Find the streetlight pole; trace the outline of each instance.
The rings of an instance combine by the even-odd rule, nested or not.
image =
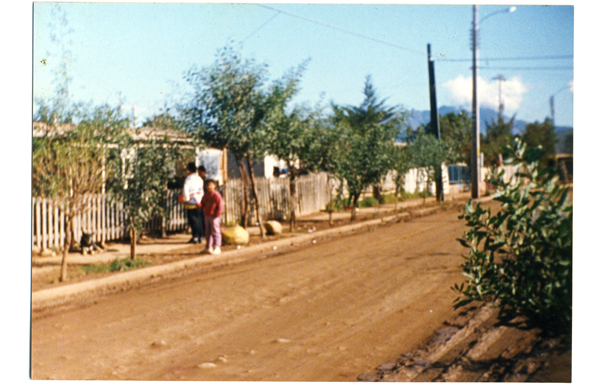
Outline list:
[[[496,14],[515,11],[517,7],[511,7],[507,9],[494,12],[486,16],[478,22],[478,5],[473,5],[472,43],[473,61],[472,71],[473,73],[473,86],[472,109],[472,139],[471,162],[471,190],[472,198],[479,198],[480,194],[479,186],[481,174],[480,149],[480,131],[479,108],[479,102],[477,98],[478,57],[478,31],[479,25],[486,19]]]
[[[473,75],[472,104],[472,139],[471,162],[471,194],[474,199],[479,198],[480,166],[479,160],[480,154],[480,132],[479,109],[479,103],[477,97],[478,56],[477,46],[478,42],[477,36],[478,30],[478,5],[473,5],[472,43],[473,61],[472,71]]]

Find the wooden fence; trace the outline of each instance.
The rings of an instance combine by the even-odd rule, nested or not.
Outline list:
[[[80,240],[82,231],[94,232],[96,241],[105,241],[118,240],[127,236],[124,225],[125,215],[121,204],[110,200],[109,195],[89,195],[87,198],[89,210],[74,220],[75,241]],[[61,250],[65,239],[65,222],[64,215],[54,203],[48,199],[33,197],[32,202],[32,249],[41,250],[55,247]],[[295,204],[297,216],[307,215],[324,210],[330,199],[328,184],[332,184],[333,192],[338,189],[336,181],[328,181],[326,173],[319,173],[299,177],[296,182],[297,200]],[[260,178],[256,179],[263,220],[271,219],[280,220],[288,220],[291,205],[288,176],[278,178]],[[164,205],[168,214],[165,219],[158,217],[147,223],[145,228],[149,232],[178,232],[186,230],[188,226],[185,208],[176,200],[180,191],[169,191]],[[230,179],[222,187],[225,199],[225,212],[222,224],[238,222],[241,217],[243,202],[243,195],[240,179]],[[406,192],[418,192],[426,188],[435,193],[435,187],[427,187],[426,180],[421,171],[414,169],[405,175],[404,188]],[[394,187],[391,175],[387,175],[382,185],[383,192],[393,191]],[[250,223],[254,225],[257,219],[253,202],[253,195],[250,194],[251,201],[250,210]],[[372,189],[367,189],[364,196],[371,196]]]
[[[256,182],[261,209],[261,219],[267,219],[284,220],[288,219],[291,206],[291,202],[289,190],[289,177],[282,177],[278,178],[257,178]],[[317,212],[324,209],[330,200],[327,187],[327,175],[322,173],[300,177],[296,179],[296,212],[297,216],[305,215]],[[225,208],[224,223],[238,222],[242,215],[243,195],[241,179],[230,179],[224,184]],[[251,204],[249,217],[252,224],[258,221],[256,216],[253,196],[250,191]]]

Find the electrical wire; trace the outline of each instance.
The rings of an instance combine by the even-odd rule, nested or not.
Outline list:
[[[266,5],[260,4],[256,4],[263,8],[278,12],[275,16],[262,25],[260,27],[244,40],[248,39],[248,38],[281,13],[303,20],[362,38],[400,49],[423,55],[427,55],[426,53],[374,38],[351,31],[327,24],[308,18],[285,11]],[[479,59],[479,61],[485,62],[490,61],[509,61],[532,60],[572,59],[573,59],[573,55],[556,55],[554,56],[520,57]],[[498,67],[479,67],[480,69],[493,70],[568,70],[574,68],[566,66],[564,67]],[[468,62],[472,61],[472,58],[468,59],[437,58],[438,61],[451,62]]]
[[[518,57],[496,58],[479,58],[479,61],[509,61],[532,60],[540,60],[563,59],[573,59],[573,55],[558,55],[556,56],[549,56],[527,57]],[[473,58],[465,59],[438,58],[437,61],[456,62],[471,62]]]
[[[257,4],[258,6],[278,12],[286,14],[290,16],[323,26],[343,32],[349,34],[376,42],[393,47],[407,51],[419,54],[426,56],[427,54],[424,52],[415,50],[392,43],[370,37],[365,35],[359,34],[354,32],[330,25],[311,19],[305,17],[281,10],[265,5],[261,4]]]
[[[481,66],[477,68],[483,70],[573,70],[573,66],[561,66],[539,67],[481,67]]]
[[[243,43],[257,32],[269,23],[278,16],[279,16],[281,12],[277,12],[273,17],[268,20],[255,30],[249,35],[244,39],[240,42]]]

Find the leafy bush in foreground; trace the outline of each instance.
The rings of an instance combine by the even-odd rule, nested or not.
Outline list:
[[[470,228],[459,241],[470,250],[462,267],[467,280],[459,286],[455,284],[454,289],[462,294],[455,301],[455,309],[474,301],[492,301],[499,309],[500,324],[522,328],[539,328],[548,336],[570,335],[572,311],[572,234],[573,206],[567,187],[558,184],[558,175],[552,170],[541,170],[539,164],[542,154],[541,148],[528,149],[517,138],[512,146],[506,148],[512,155],[512,160],[506,160],[517,166],[519,172],[505,184],[503,172],[494,175],[487,181],[497,188],[493,199],[502,203],[501,210],[495,215],[470,201],[459,218],[465,219]]]

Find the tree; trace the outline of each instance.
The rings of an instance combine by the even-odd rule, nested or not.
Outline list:
[[[465,219],[469,228],[459,242],[470,250],[462,266],[466,281],[453,287],[460,295],[455,301],[456,308],[474,301],[489,301],[499,308],[500,324],[522,328],[541,328],[545,335],[570,337],[572,310],[572,244],[573,206],[568,187],[559,185],[557,174],[552,170],[539,168],[543,153],[540,148],[528,148],[518,138],[505,150],[511,157],[506,163],[513,163],[519,171],[509,182],[504,182],[503,171],[493,175],[488,181],[497,188],[493,198],[502,204],[500,211],[493,216],[490,209],[485,210],[469,201],[460,219]]]
[[[292,75],[275,84],[270,90],[265,87],[267,76],[266,65],[258,65],[252,60],[243,60],[231,48],[227,47],[219,51],[216,62],[210,67],[202,70],[191,70],[186,77],[188,83],[194,87],[194,97],[182,110],[182,117],[188,129],[196,132],[208,145],[222,149],[226,147],[235,156],[242,178],[244,194],[244,209],[242,223],[246,228],[248,224],[248,209],[249,199],[246,186],[249,177],[256,208],[257,216],[262,237],[266,236],[260,213],[260,204],[254,170],[254,161],[256,157],[263,157],[266,151],[267,121],[274,110],[281,109],[281,104],[287,102],[296,88],[297,78]]]
[[[554,160],[556,153],[557,135],[556,137],[555,127],[551,119],[547,118],[543,123],[536,122],[526,125],[526,129],[522,136],[522,141],[526,143],[528,147],[533,148],[539,146],[543,149],[543,155],[540,161],[540,167],[547,168],[554,165]]]
[[[471,128],[472,122],[466,111],[462,110],[460,114],[457,114],[452,112],[440,117],[440,124],[441,140],[449,147],[449,162],[461,162],[468,163],[470,159],[471,149]]]
[[[350,106],[342,107],[333,104],[333,118],[342,146],[342,152],[337,174],[346,181],[352,205],[351,221],[356,219],[356,208],[358,204],[358,199],[366,187],[378,184],[391,168],[391,162],[395,139],[398,137],[401,125],[405,120],[405,115],[398,107],[385,107],[385,100],[379,101],[369,76],[367,77],[363,91],[364,99],[361,105],[357,107]]]
[[[500,113],[497,121],[492,120],[491,124],[486,123],[486,132],[482,142],[482,151],[484,154],[484,159],[486,163],[494,165],[500,165],[503,159],[509,155],[503,149],[512,143],[513,136],[512,131],[514,125],[515,115],[506,123]]]
[[[415,167],[424,169],[426,174],[427,186],[434,182],[441,181],[442,168],[442,164],[450,159],[448,145],[444,144],[433,135],[425,133],[419,133],[412,142],[408,142],[407,151],[412,164]],[[436,192],[444,192],[441,190],[436,190]],[[441,201],[440,196],[436,200]]]
[[[218,52],[215,63],[204,70],[191,69],[185,78],[194,89],[193,96],[190,102],[182,108],[182,118],[188,130],[193,131],[210,146],[221,149],[227,148],[235,156],[242,178],[244,197],[244,209],[242,222],[244,227],[248,227],[248,210],[249,200],[247,188],[247,175],[251,179],[253,194],[257,193],[253,173],[253,152],[255,145],[260,144],[258,137],[259,125],[266,115],[266,97],[261,90],[264,84],[266,75],[266,65],[258,65],[252,60],[243,60],[230,48],[226,47]],[[265,236],[260,215],[260,203],[255,196],[261,236]]]
[[[394,172],[393,176],[395,188],[395,204],[397,209],[397,201],[398,197],[402,194],[404,183],[404,179],[407,172],[412,168],[412,164],[410,160],[409,148],[405,146],[395,146],[392,156],[392,160],[391,167]]]
[[[68,278],[67,269],[67,253],[73,241],[73,219],[89,209],[86,199],[87,195],[101,192],[104,181],[103,174],[110,171],[110,166],[105,164],[107,145],[115,141],[124,128],[128,127],[129,121],[120,115],[120,109],[110,109],[107,105],[98,108],[82,117],[77,125],[60,125],[55,122],[48,125],[50,129],[45,137],[33,139],[32,162],[32,172],[33,194],[51,198],[58,204],[61,211],[65,214],[66,226],[66,239],[62,258],[60,280],[65,282]]]
[[[174,173],[174,163],[182,158],[182,153],[176,142],[170,140],[165,136],[158,136],[150,134],[143,142],[137,140],[131,135],[124,136],[118,144],[120,157],[112,159],[113,165],[111,169],[113,170],[111,189],[114,199],[122,203],[125,214],[125,227],[130,237],[130,259],[135,260],[137,240],[147,221],[154,216],[165,216],[164,201],[170,199],[166,197],[167,183]]]
[[[303,63],[296,71],[291,71],[282,80],[275,82],[269,93],[268,99],[270,106],[268,115],[265,122],[264,151],[287,163],[290,178],[289,183],[291,207],[290,212],[290,231],[295,230],[296,220],[295,208],[297,203],[296,194],[296,180],[301,171],[305,166],[309,150],[309,131],[314,124],[315,118],[311,111],[306,108],[297,107],[286,113],[291,98],[298,92],[299,79],[305,67]]]
[[[338,204],[343,201],[343,190],[344,180],[340,173],[342,156],[345,150],[333,120],[329,117],[324,116],[322,110],[318,109],[312,112],[314,119],[305,134],[307,147],[304,161],[308,170],[313,171],[321,171],[327,173],[328,187],[330,200],[326,209],[329,214],[329,224],[333,226],[333,213]],[[335,183],[337,183],[337,194],[335,198],[333,192]]]
[[[168,108],[161,113],[148,118],[146,120],[141,126],[146,127],[163,130],[183,130],[182,125],[179,119],[170,113],[170,109]]]

